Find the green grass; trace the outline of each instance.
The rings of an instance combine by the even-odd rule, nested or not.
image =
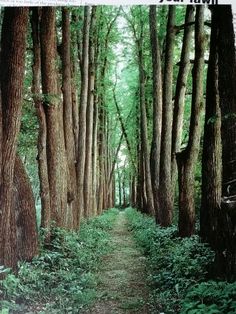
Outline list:
[[[100,216],[83,222],[79,232],[65,230],[58,228],[54,228],[52,232],[52,241],[49,248],[43,247],[39,256],[34,259],[31,263],[21,263],[19,269],[18,275],[16,276],[10,272],[4,280],[0,282],[0,313],[25,313],[28,311],[35,313],[79,313],[80,309],[84,308],[93,302],[96,297],[96,291],[97,279],[95,275],[100,265],[101,258],[106,254],[112,250],[110,243],[110,231],[118,213],[116,209],[111,209]]]

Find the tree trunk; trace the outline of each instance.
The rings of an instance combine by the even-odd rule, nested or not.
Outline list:
[[[89,217],[93,211],[92,208],[92,200],[93,196],[92,195],[93,191],[92,184],[92,153],[93,137],[93,133],[94,103],[94,99],[95,77],[95,69],[94,50],[95,38],[94,38],[96,11],[95,5],[92,9],[90,30],[89,47],[89,72],[88,95],[88,102],[86,116],[86,151],[85,162],[84,185],[84,214],[85,218]]]
[[[146,207],[145,211],[154,216],[155,215],[154,210],[153,196],[152,187],[151,177],[150,160],[150,155],[148,139],[147,122],[146,104],[145,93],[145,79],[146,81],[145,75],[143,55],[143,25],[141,19],[140,24],[141,22],[140,28],[141,26],[140,37],[136,39],[137,47],[138,58],[139,76],[140,107],[141,115],[140,121],[141,135],[141,148],[143,156],[144,169],[145,179],[145,192],[147,199]]]
[[[67,213],[67,226],[72,228],[77,226],[77,216],[78,205],[76,171],[75,162],[76,158],[75,151],[75,145],[73,129],[73,115],[72,92],[72,85],[71,64],[70,27],[70,14],[68,8],[63,8],[62,11],[62,80],[63,102],[63,110],[64,128],[65,144],[67,160],[68,168],[68,175],[67,173],[68,180],[67,203],[68,208]]]
[[[218,42],[219,52],[219,87],[220,105],[222,117],[221,121],[222,123],[221,135],[222,139],[222,161],[223,165],[222,182],[222,199],[221,210],[219,220],[220,229],[218,232],[218,239],[217,257],[219,260],[219,270],[220,274],[231,279],[235,279],[236,277],[236,218],[236,165],[236,126],[235,122],[236,110],[236,91],[235,87],[236,73],[235,38],[233,24],[233,18],[231,6],[221,6],[212,9],[216,16],[219,32],[219,38]]]
[[[23,88],[24,72],[24,67],[26,44],[26,38],[28,18],[28,8],[5,8],[2,30],[1,45],[0,79],[1,89],[1,97],[0,146],[0,202],[0,233],[0,264],[12,268],[16,271],[18,258],[17,249],[17,245],[16,224],[14,208],[12,202],[13,198],[14,178],[14,173],[17,145],[17,138],[20,127]]]
[[[218,76],[218,32],[216,15],[212,13],[212,25],[210,45],[209,63],[208,68],[206,98],[206,109],[204,131],[204,135],[202,159],[202,195],[200,221],[200,233],[203,240],[211,244],[212,248],[217,248],[218,244],[216,236],[216,230],[218,230],[218,219],[221,201],[221,171],[222,167],[221,134],[221,113],[219,103]]]
[[[171,173],[171,153],[172,131],[172,115],[173,111],[172,106],[172,92],[173,70],[173,64],[174,44],[176,31],[175,28],[175,18],[176,12],[175,6],[169,6],[168,21],[167,28],[166,45],[165,62],[164,71],[163,94],[163,105],[162,128],[161,148],[160,167],[159,192],[159,199],[160,213],[159,217],[161,225],[165,227],[169,226],[172,222],[173,210],[173,198],[172,194]]]
[[[151,169],[153,197],[154,202],[155,212],[156,221],[159,221],[159,199],[158,195],[159,191],[160,160],[161,139],[162,115],[162,65],[160,51],[159,43],[158,39],[157,26],[156,6],[152,5],[149,12],[150,36],[151,45],[152,51],[153,90],[152,89],[153,97],[153,135],[151,153]]]
[[[61,137],[62,132],[61,127],[62,114],[61,107],[60,95],[58,95],[58,82],[56,63],[57,58],[56,53],[56,43],[55,20],[55,8],[49,7],[42,8],[41,29],[41,58],[42,80],[42,88],[44,101],[43,102],[46,117],[47,129],[47,156],[48,172],[50,191],[51,220],[55,221],[57,226],[63,226],[65,223],[65,214],[67,206],[67,190],[65,187],[67,180],[65,170],[65,162],[66,162],[63,144],[65,139]]]
[[[79,204],[78,209],[78,220],[80,223],[80,219],[84,213],[84,177],[85,165],[86,143],[86,113],[88,94],[88,76],[89,40],[90,16],[90,7],[86,6],[84,9],[84,15],[83,38],[83,42],[82,65],[81,90],[80,100],[79,113],[79,132],[78,145],[77,168],[77,183]]]
[[[192,98],[191,119],[190,124],[189,139],[187,147],[183,152],[177,154],[177,158],[179,177],[179,235],[182,237],[187,237],[192,235],[195,230],[195,204],[194,200],[195,170],[200,146],[201,132],[201,119],[200,119],[203,106],[203,86],[204,64],[204,49],[205,45],[204,24],[204,6],[198,6],[196,11],[195,34],[195,58],[193,70],[193,93]]]
[[[182,137],[183,124],[184,112],[185,98],[188,76],[190,68],[190,54],[192,46],[191,45],[193,31],[194,13],[194,6],[189,5],[186,10],[185,23],[182,50],[181,55],[180,66],[177,79],[175,96],[174,107],[173,121],[172,138],[172,177],[173,193],[175,193],[176,180],[177,172],[176,153],[180,152]]]
[[[17,244],[17,256],[18,260],[22,260],[29,261],[38,253],[38,238],[36,222],[36,213],[35,202],[31,185],[23,164],[20,158],[16,157],[14,173],[14,191],[12,207],[15,211],[16,230]]]
[[[43,106],[42,98],[40,97],[41,89],[41,63],[40,40],[39,28],[40,24],[40,17],[41,13],[39,8],[32,8],[31,25],[32,29],[33,51],[33,57],[34,59],[32,69],[33,74],[32,87],[32,92],[38,120],[39,125],[38,138],[38,154],[37,158],[38,162],[38,169],[40,185],[41,209],[41,226],[44,228],[50,229],[50,205],[49,182],[48,176],[47,157],[46,147],[47,139],[47,129],[45,112]]]

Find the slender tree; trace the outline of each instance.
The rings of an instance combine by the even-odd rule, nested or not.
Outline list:
[[[158,38],[157,25],[156,6],[150,6],[149,16],[150,32],[150,37],[152,53],[152,61],[153,83],[153,134],[151,154],[151,169],[152,179],[153,197],[155,209],[156,221],[159,221],[159,199],[158,195],[159,191],[160,160],[161,140],[162,113],[162,66],[160,48]]]
[[[83,216],[84,208],[84,176],[85,166],[86,144],[86,113],[88,94],[88,82],[89,60],[89,39],[90,17],[90,12],[91,8],[89,6],[85,6],[84,11],[83,41],[82,64],[81,90],[80,96],[79,113],[79,130],[78,145],[77,168],[77,184],[79,204],[78,209],[78,220],[79,222],[82,214]]]
[[[160,213],[159,217],[161,226],[168,226],[172,223],[173,209],[173,198],[172,194],[171,173],[171,153],[172,131],[172,112],[173,114],[172,105],[172,93],[173,71],[173,62],[174,46],[176,30],[175,27],[175,19],[176,11],[175,6],[169,6],[167,29],[166,42],[165,63],[164,70],[163,93],[163,107],[162,130],[161,147],[160,168],[159,191],[159,199]]]
[[[200,117],[203,107],[203,86],[204,64],[205,39],[204,28],[204,6],[198,6],[196,11],[195,34],[195,58],[193,70],[193,82],[192,101],[191,116],[188,145],[181,153],[177,154],[179,189],[179,234],[183,237],[190,236],[194,233],[195,227],[195,209],[194,196],[195,170],[200,146],[201,130],[201,121]]]

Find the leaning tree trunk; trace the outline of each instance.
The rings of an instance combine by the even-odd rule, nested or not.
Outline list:
[[[198,157],[201,135],[201,119],[200,119],[203,106],[203,86],[204,64],[204,49],[205,45],[204,24],[204,6],[198,6],[196,11],[195,34],[195,58],[193,70],[193,89],[191,115],[189,138],[188,144],[185,150],[178,154],[177,155],[179,190],[179,235],[182,237],[187,237],[192,235],[195,230],[195,204],[194,200],[195,184],[195,169]]]
[[[156,17],[156,6],[152,5],[154,6],[150,6],[149,18],[150,28],[150,36],[152,52],[152,60],[153,82],[153,136],[151,154],[151,166],[152,184],[154,205],[155,209],[155,213],[156,221],[159,222],[159,199],[158,195],[159,191],[159,184],[160,162],[161,136],[162,112],[162,64],[161,59],[160,48],[158,40],[157,26]]]
[[[15,210],[13,206],[14,184],[13,185],[15,164],[17,145],[17,138],[20,127],[23,88],[25,52],[26,48],[26,38],[28,18],[28,8],[5,8],[2,30],[1,45],[0,78],[1,89],[0,140],[0,231],[0,264],[12,268],[16,271],[18,261]]]
[[[161,150],[160,164],[159,193],[159,200],[160,212],[159,216],[160,224],[165,227],[169,226],[172,222],[173,210],[173,198],[172,194],[171,173],[171,152],[172,130],[172,92],[173,70],[173,64],[174,44],[176,31],[175,30],[175,6],[169,6],[168,22],[167,27],[166,45],[165,62],[164,71],[163,94],[163,108],[162,127]]]
[[[50,226],[50,205],[49,182],[48,176],[47,157],[46,147],[47,139],[47,131],[46,118],[42,100],[40,96],[41,90],[41,63],[40,40],[40,35],[39,31],[40,21],[40,17],[41,13],[39,8],[32,8],[31,25],[32,30],[33,50],[33,61],[32,72],[33,76],[32,83],[32,92],[35,105],[38,122],[39,126],[38,137],[38,154],[37,158],[38,164],[38,169],[40,185],[41,209],[41,226],[49,230]]]
[[[172,161],[172,177],[173,193],[175,193],[176,182],[177,176],[177,172],[176,153],[180,152],[182,138],[183,124],[184,113],[185,97],[187,85],[188,76],[190,68],[190,54],[192,46],[191,44],[193,32],[194,12],[195,11],[194,7],[189,5],[186,10],[185,23],[183,41],[182,50],[181,55],[180,66],[177,79],[175,96],[174,105],[173,122],[172,137],[172,155],[171,153]]]
[[[218,48],[219,46],[219,87],[220,105],[222,117],[222,127],[221,131],[222,143],[222,161],[223,165],[222,182],[222,199],[220,216],[219,220],[220,228],[218,232],[218,242],[217,255],[219,259],[219,273],[224,276],[230,279],[236,279],[236,195],[236,125],[235,121],[236,111],[236,90],[235,86],[236,76],[235,33],[234,35],[233,20],[231,6],[221,6],[212,9],[216,15],[219,32]]]

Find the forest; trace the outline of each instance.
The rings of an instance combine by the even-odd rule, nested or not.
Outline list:
[[[2,7],[0,13],[0,279],[0,313],[94,313],[213,314],[236,313],[236,82],[236,48],[232,8],[228,5],[165,5],[137,6],[23,7]]]

